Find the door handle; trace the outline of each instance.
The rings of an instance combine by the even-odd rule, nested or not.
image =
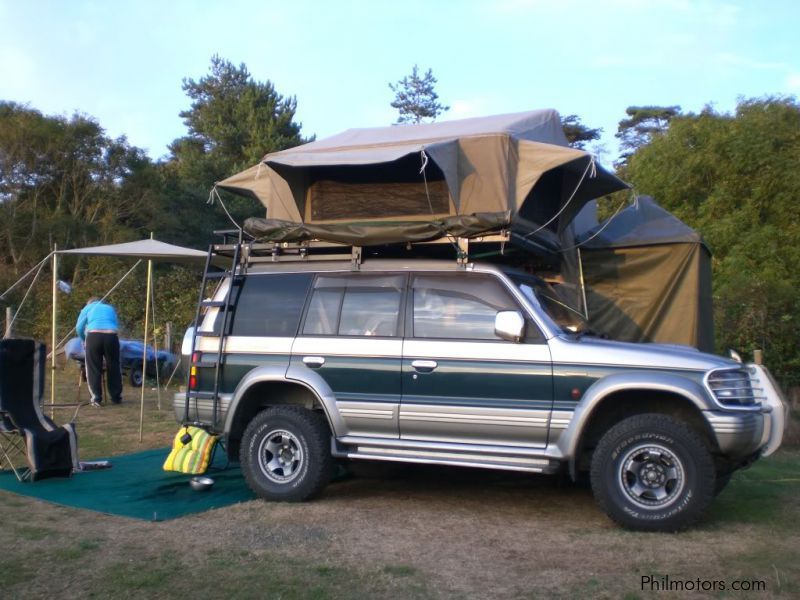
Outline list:
[[[311,368],[318,368],[322,366],[325,362],[324,357],[316,356],[307,356],[302,359],[305,365]]]
[[[429,360],[414,360],[411,364],[414,369],[418,372],[423,373],[429,373],[436,369],[438,365],[437,361]]]

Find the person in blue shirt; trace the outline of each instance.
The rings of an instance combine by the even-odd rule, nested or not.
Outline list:
[[[107,374],[107,386],[111,401],[116,404],[122,403],[122,381],[120,359],[120,346],[118,334],[119,326],[116,312],[114,307],[92,296],[80,313],[76,326],[77,334],[85,344],[85,360],[88,386],[90,391],[92,404],[102,405],[103,395],[102,375],[104,360]]]

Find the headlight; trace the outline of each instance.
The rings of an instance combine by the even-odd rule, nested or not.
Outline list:
[[[751,382],[750,375],[746,368],[713,371],[706,376],[706,383],[720,405],[731,407],[755,407],[759,402]]]

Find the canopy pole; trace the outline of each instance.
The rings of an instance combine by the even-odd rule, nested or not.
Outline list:
[[[156,322],[155,301],[154,292],[155,282],[153,277],[153,285],[151,289],[151,295],[150,299],[153,318],[153,337],[155,368],[157,399],[157,408],[160,413],[161,410],[161,396],[158,354],[157,340],[155,331],[156,329]]]
[[[584,316],[588,324],[589,318],[588,305],[583,271],[581,250],[578,246],[577,251],[580,284],[582,296],[584,311]]]
[[[54,243],[52,257],[52,311],[51,334],[51,371],[50,384],[51,388],[50,392],[50,413],[51,419],[54,418],[55,392],[56,384],[56,358],[57,301],[58,260],[57,247]]]
[[[150,293],[152,282],[152,259],[148,259],[146,293],[144,333],[143,346],[142,379],[140,405],[139,443],[143,442],[143,427],[144,399],[146,383],[147,357],[147,340],[149,321],[150,297]],[[153,239],[153,234],[151,231],[151,239]]]

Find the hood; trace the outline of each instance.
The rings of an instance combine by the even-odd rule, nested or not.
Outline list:
[[[723,367],[736,367],[741,365],[730,359],[716,355],[701,352],[692,347],[675,344],[641,343],[620,342],[587,336],[576,338],[569,336],[560,336],[551,340],[551,348],[554,362],[604,365],[653,368],[678,369],[702,371]]]

